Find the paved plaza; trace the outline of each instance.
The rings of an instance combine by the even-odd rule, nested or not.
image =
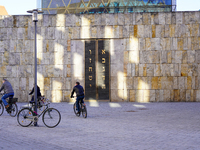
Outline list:
[[[39,118],[39,127],[30,126],[28,127],[21,127],[17,121],[17,117],[11,117],[4,111],[3,115],[0,118],[0,149],[3,150],[77,150],[85,149],[83,150],[187,150],[200,150],[200,103],[135,103],[127,102],[119,103],[101,102],[97,103],[93,102],[92,103],[86,102],[88,113],[88,118],[84,119],[83,117],[76,117],[72,109],[73,103],[61,102],[63,103],[52,103],[50,107],[54,107],[60,111],[62,119],[60,124],[54,128],[47,128],[43,123],[41,118]],[[19,108],[26,103],[18,103]]]

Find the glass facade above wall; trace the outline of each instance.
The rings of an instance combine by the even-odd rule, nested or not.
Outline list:
[[[80,14],[99,13],[122,13],[143,12],[169,12],[176,11],[176,0],[38,0],[38,8],[45,12],[43,13],[46,14]]]

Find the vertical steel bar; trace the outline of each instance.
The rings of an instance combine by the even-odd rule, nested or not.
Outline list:
[[[35,48],[34,55],[34,96],[35,106],[34,110],[36,115],[37,115],[37,42],[36,44],[37,38],[37,21],[33,21],[35,22],[35,36],[34,41],[35,39],[34,50]],[[37,126],[37,122],[36,123],[35,121],[34,126]]]

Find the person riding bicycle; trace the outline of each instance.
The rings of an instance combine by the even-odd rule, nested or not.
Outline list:
[[[83,102],[84,96],[84,90],[82,86],[81,86],[79,82],[76,82],[76,85],[74,87],[72,92],[71,93],[71,98],[73,98],[73,95],[75,91],[76,93],[76,98],[77,96],[76,101],[76,106],[78,113],[80,113],[79,102],[80,99],[82,104],[83,103],[84,105],[84,100]]]
[[[9,111],[11,109],[12,105],[9,105],[6,100],[6,98],[11,97],[12,99],[14,95],[14,91],[11,84],[10,83],[7,79],[3,79],[2,81],[3,83],[0,89],[0,93],[3,89],[5,93],[2,97],[3,98],[1,98],[4,104],[7,111]]]
[[[37,84],[37,98],[41,96],[41,94],[39,86]],[[29,94],[30,95],[34,93],[34,84],[32,90]],[[34,101],[34,95],[33,95],[31,100],[30,103],[33,103]]]

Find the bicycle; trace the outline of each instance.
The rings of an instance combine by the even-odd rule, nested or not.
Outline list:
[[[82,100],[79,100],[79,105],[80,113],[78,113],[78,110],[76,108],[76,100],[73,106],[74,111],[75,115],[79,117],[82,112],[82,116],[85,118],[87,118],[87,109],[85,104],[80,101]]]
[[[6,101],[7,101],[10,106],[11,104],[11,109],[8,111],[7,112],[11,117],[15,117],[16,116],[18,112],[18,108],[16,103],[18,100],[18,98],[12,98],[11,96],[7,98],[6,97]],[[4,105],[2,99],[0,99],[0,116],[3,114],[4,110]],[[1,97],[5,94],[1,93],[0,93]]]
[[[54,108],[50,108],[50,101],[46,98],[43,96],[42,96],[38,99],[37,108],[41,108],[41,113],[37,113],[34,111],[35,105],[35,103],[32,103],[30,106],[26,107],[26,106],[20,110],[17,116],[17,120],[19,124],[23,127],[27,127],[31,125],[33,123],[38,122],[40,116],[42,116],[42,120],[45,125],[46,126],[50,128],[54,128],[55,127],[59,124],[61,120],[61,116],[59,111],[58,110]]]

